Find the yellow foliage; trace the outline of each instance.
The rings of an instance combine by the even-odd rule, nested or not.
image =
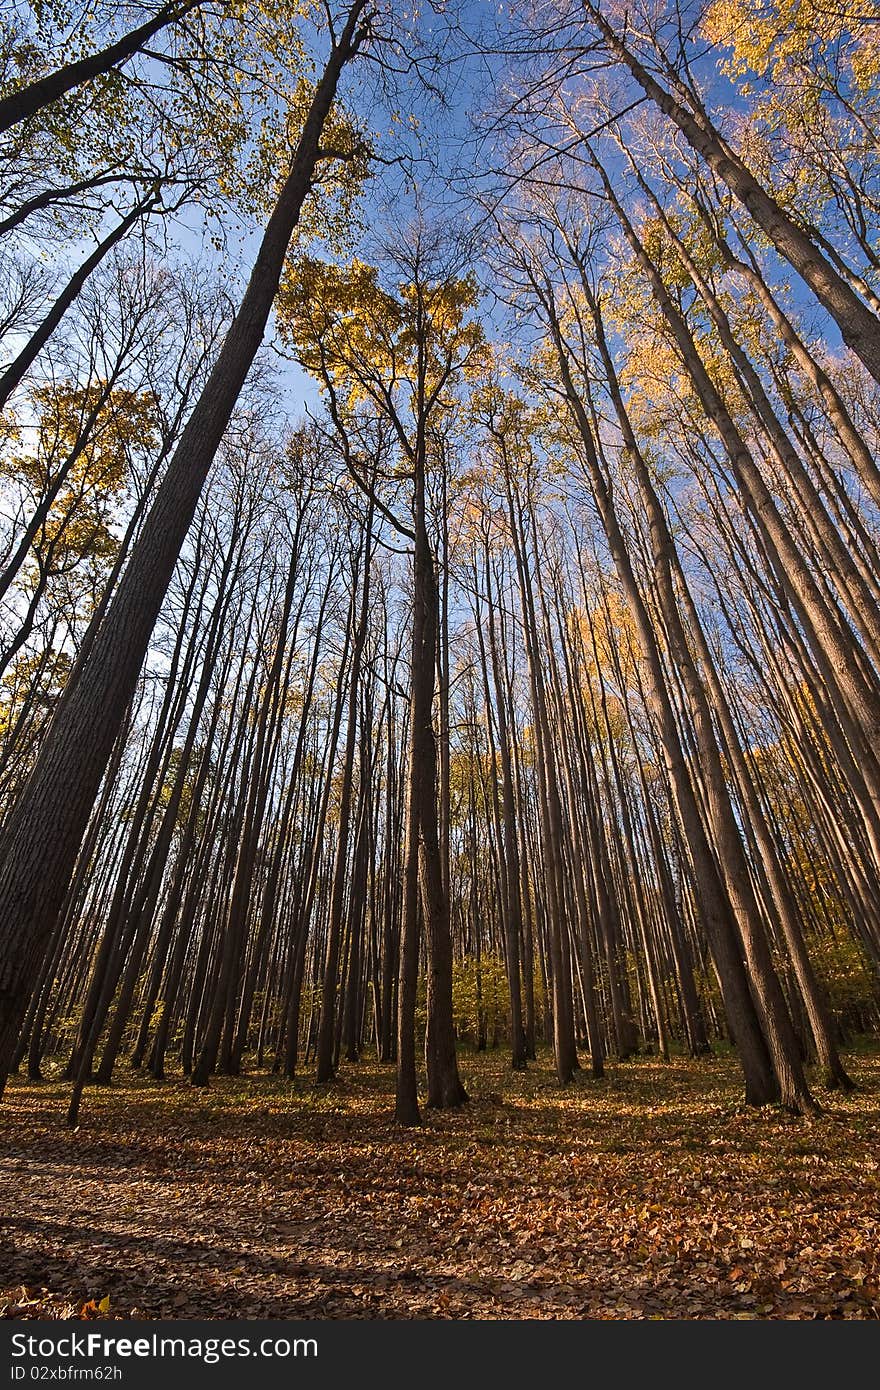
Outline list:
[[[816,83],[821,82],[821,67],[834,54],[861,90],[866,91],[880,78],[880,38],[869,6],[850,3],[829,5],[823,0],[712,0],[703,22],[703,33],[712,42],[731,50],[725,69],[733,76],[756,75],[781,86],[794,69],[811,76]]]
[[[356,259],[345,268],[304,256],[287,267],[278,303],[278,317],[282,336],[295,350],[302,365],[347,409],[369,400],[384,414],[391,410],[399,420],[449,405],[453,379],[478,372],[486,350],[481,326],[471,315],[479,297],[473,276],[433,282],[403,282],[388,290],[379,283],[379,270]]]
[[[814,220],[819,207],[830,195],[827,153],[830,149],[846,150],[853,161],[865,160],[868,173],[876,155],[876,131],[880,108],[880,37],[872,8],[847,1],[831,6],[820,0],[712,0],[703,19],[703,33],[710,42],[728,51],[720,67],[752,102],[747,118],[738,122],[737,144],[744,158],[759,175],[768,179],[782,165],[785,177],[775,179],[775,194],[782,203],[795,203]]]

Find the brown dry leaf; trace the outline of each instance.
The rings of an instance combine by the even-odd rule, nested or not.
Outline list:
[[[217,1080],[197,1093],[181,1081],[158,1086],[141,1077],[88,1093],[79,1131],[63,1128],[66,1088],[12,1082],[0,1148],[0,1208],[6,1212],[0,1318],[230,1317],[297,1318],[877,1318],[880,1313],[880,1061],[864,1055],[851,1059],[860,1091],[828,1099],[826,1112],[812,1122],[741,1107],[736,1066],[729,1058],[613,1063],[601,1083],[584,1076],[565,1092],[555,1088],[546,1056],[525,1075],[512,1074],[502,1052],[461,1059],[472,1103],[457,1112],[429,1112],[420,1131],[404,1131],[393,1125],[392,1074],[366,1062],[345,1072],[332,1090],[317,1093],[306,1078],[293,1087],[267,1075]]]

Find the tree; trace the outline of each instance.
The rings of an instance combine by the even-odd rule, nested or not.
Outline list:
[[[297,346],[301,361],[324,384],[333,423],[346,440],[345,458],[356,482],[368,493],[378,509],[413,544],[410,736],[398,1020],[397,1118],[404,1124],[419,1123],[413,1042],[420,908],[425,922],[428,950],[428,1018],[426,1042],[429,1105],[457,1105],[467,1098],[458,1076],[452,1018],[452,958],[447,897],[439,831],[437,745],[433,711],[437,666],[440,609],[434,548],[429,531],[428,480],[432,465],[442,465],[442,455],[431,451],[430,427],[450,411],[455,384],[482,352],[482,330],[466,315],[475,303],[475,285],[441,270],[441,249],[418,225],[408,239],[391,248],[391,263],[403,278],[395,293],[381,288],[376,271],[358,263],[347,272],[313,261],[303,261],[286,288],[281,312],[286,333]],[[361,402],[391,429],[401,459],[390,480],[411,484],[410,518],[402,523],[380,496],[378,484],[350,444],[350,423]]]
[[[7,1075],[22,1018],[71,874],[88,815],[137,678],[155,618],[211,462],[261,340],[282,272],[287,249],[321,154],[321,134],[332,107],[340,75],[368,37],[365,0],[356,0],[337,35],[332,33],[330,55],[315,91],[290,167],[264,235],[244,298],[163,480],[111,606],[73,691],[59,710],[29,782],[4,826],[0,878],[0,922],[3,928],[3,957],[0,969],[0,1074]]]

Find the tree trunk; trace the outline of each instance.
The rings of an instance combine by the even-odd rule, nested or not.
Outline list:
[[[363,37],[357,27],[366,0],[356,0],[313,96],[291,167],[266,230],[245,295],[207,383],[185,429],[76,687],[53,721],[28,784],[8,817],[0,846],[0,925],[3,953],[0,962],[0,1080],[5,1081],[23,1016],[70,879],[81,840],[113,743],[134,690],[151,633],[210,466],[262,338],[280,278],[289,241],[310,187],[318,157],[321,133],[332,106],[343,65],[353,57]]]

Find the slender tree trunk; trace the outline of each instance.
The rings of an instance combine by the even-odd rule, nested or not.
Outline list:
[[[157,204],[154,194],[138,202],[95,248],[72,275],[43,320],[13,361],[0,375],[0,409],[3,408],[57,328],[82,289],[90,275],[132,227]]]
[[[351,622],[354,627],[348,689],[348,713],[339,796],[339,817],[335,860],[331,892],[318,1040],[316,1080],[319,1084],[330,1081],[334,1074],[334,1040],[336,1021],[340,946],[346,883],[349,871],[349,839],[361,669],[369,618],[369,610],[373,509],[370,505],[352,580]],[[361,582],[361,599],[359,608],[355,601],[359,571]]]
[[[742,947],[707,837],[681,747],[674,714],[665,682],[656,635],[634,574],[628,550],[618,522],[610,490],[599,457],[591,423],[573,381],[553,302],[541,286],[535,285],[551,328],[567,399],[583,443],[589,478],[613,559],[633,617],[644,656],[650,705],[656,717],[679,814],[693,862],[703,920],[716,963],[729,1025],[736,1040],[745,1077],[747,1103],[760,1105],[779,1098],[779,1090],[753,1003],[743,962]]]

